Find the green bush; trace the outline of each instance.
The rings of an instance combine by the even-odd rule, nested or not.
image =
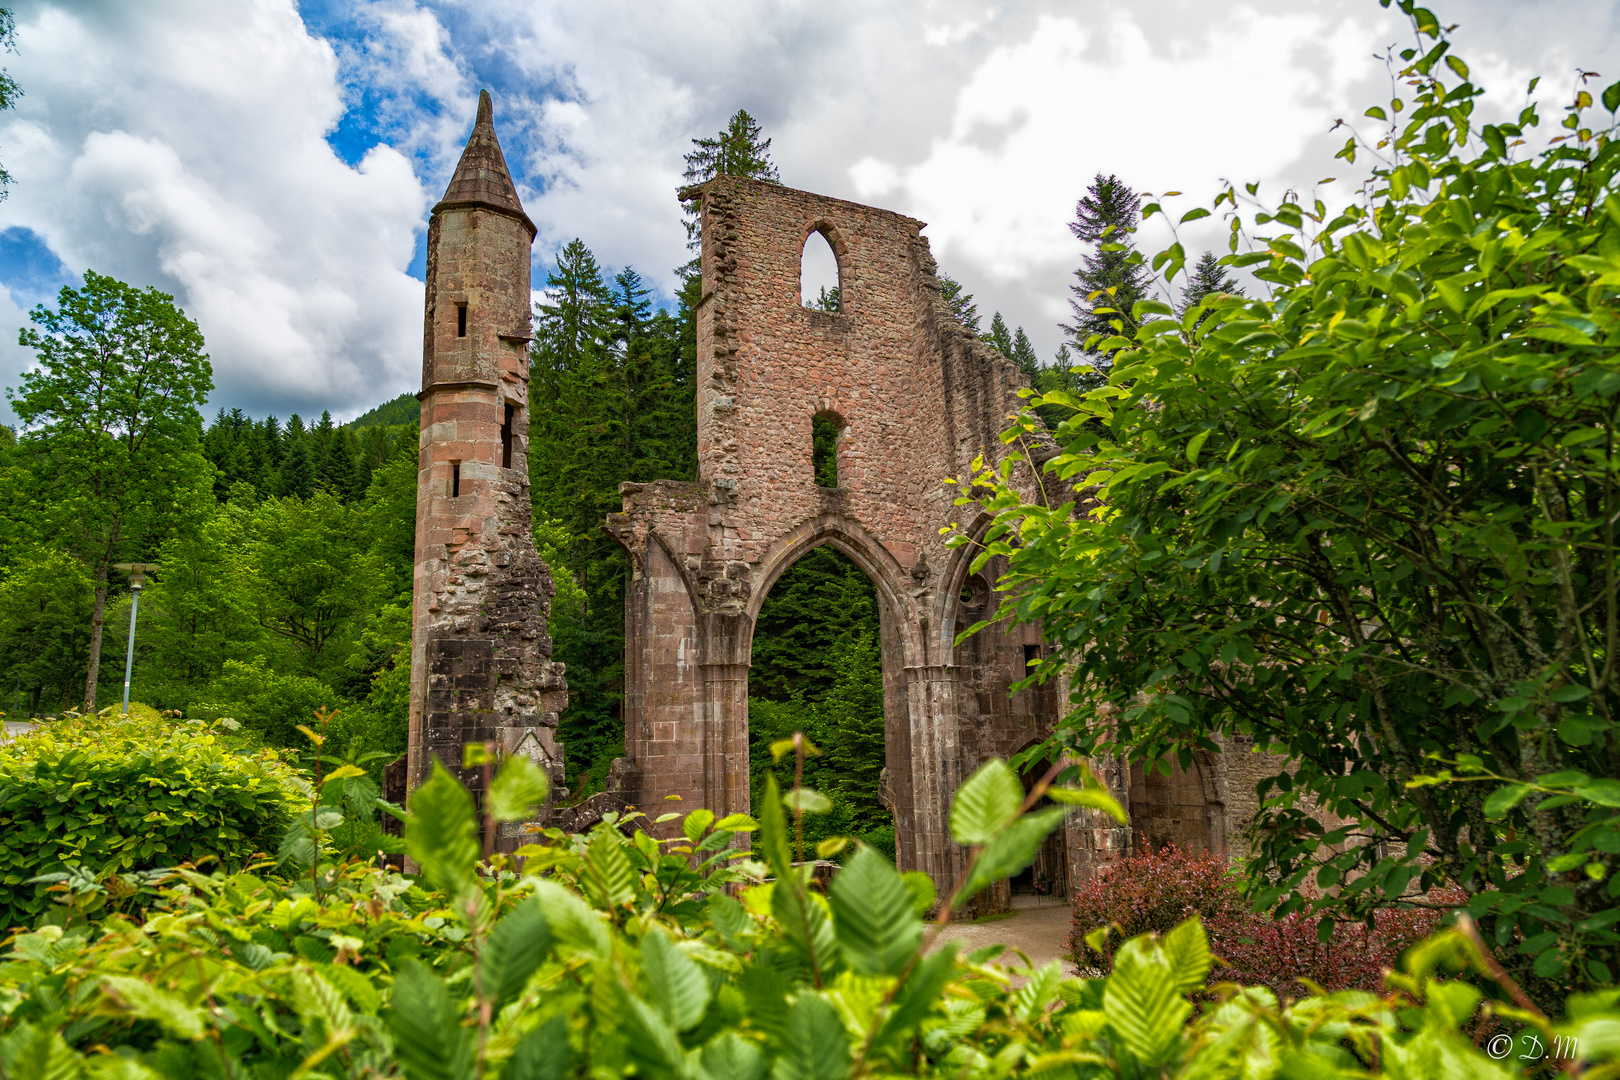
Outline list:
[[[1349,992],[1282,1002],[1266,988],[1218,987],[1197,1017],[1187,995],[1202,988],[1215,960],[1199,920],[1122,944],[1106,978],[1067,978],[1059,965],[995,967],[996,945],[963,956],[920,916],[934,901],[933,889],[864,847],[821,892],[791,860],[786,802],[770,782],[757,820],[700,810],[653,825],[638,817],[604,822],[589,834],[544,833],[526,852],[521,873],[504,857],[480,862],[478,823],[470,795],[442,770],[414,793],[406,841],[424,876],[414,881],[365,863],[331,864],[289,886],[248,874],[175,872],[144,923],[117,917],[19,935],[0,969],[0,1069],[6,1077],[402,1077],[406,1080],[553,1080],[634,1076],[665,1080],[816,1080],[925,1075],[973,1080],[1182,1077],[1495,1078],[1523,1075],[1519,1052],[1606,1062],[1618,1053],[1614,993],[1577,1000],[1564,1026],[1509,1009],[1527,1038],[1486,1055],[1461,1030],[1480,1010],[1481,990],[1452,974],[1482,957],[1462,934],[1450,931],[1419,948],[1386,993]],[[951,812],[952,835],[972,848],[973,872],[944,906],[948,912],[995,877],[1028,863],[1065,808],[1020,813],[1024,793],[1015,772],[994,760],[962,786]],[[488,805],[497,818],[521,820],[546,791],[537,769],[520,758],[497,778]],[[1107,798],[1090,785],[1053,795],[1104,807]],[[754,863],[735,844],[752,831],[766,862]]]
[[[48,907],[47,884],[31,880],[52,872],[77,870],[98,877],[176,865],[211,855],[227,866],[241,865],[257,852],[274,851],[293,813],[307,804],[296,773],[271,750],[245,756],[232,750],[218,728],[195,723],[108,714],[62,719],[0,745],[0,927],[31,923]]]
[[[337,692],[320,680],[306,676],[276,674],[262,656],[245,661],[227,660],[220,675],[187,708],[188,715],[206,719],[231,718],[272,746],[307,749],[308,741],[298,730],[298,725],[307,725],[314,710],[335,708],[348,704]]]

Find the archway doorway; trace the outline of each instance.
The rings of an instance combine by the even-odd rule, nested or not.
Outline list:
[[[790,756],[773,765],[770,746],[802,730],[822,752],[806,762],[804,784],[825,794],[833,804],[830,812],[804,817],[806,857],[813,857],[813,845],[832,836],[852,836],[895,858],[895,817],[882,792],[886,753],[882,624],[877,588],[864,571],[838,549],[825,545],[812,548],[780,575],[767,592],[753,628],[748,709],[751,804],[759,807],[766,775],[773,771],[784,791],[794,783],[794,762]]]
[[[1195,755],[1186,770],[1173,758],[1166,758],[1146,768],[1140,763],[1132,765],[1129,796],[1132,842],[1141,852],[1156,852],[1170,844],[1184,851],[1226,855],[1224,808],[1213,795],[1205,766]]]

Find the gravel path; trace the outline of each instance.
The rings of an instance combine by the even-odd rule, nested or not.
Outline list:
[[[936,942],[935,948],[947,941],[958,941],[963,954],[990,944],[1005,944],[1009,949],[996,961],[1005,965],[1021,965],[1021,961],[1012,953],[1013,949],[1023,950],[1038,968],[1053,959],[1062,960],[1065,974],[1074,974],[1074,967],[1068,960],[1068,941],[1071,929],[1071,911],[1061,898],[1026,895],[1013,897],[1014,911],[1010,917],[994,918],[989,921],[952,923]]]

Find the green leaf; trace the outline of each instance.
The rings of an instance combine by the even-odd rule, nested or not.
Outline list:
[[[1128,815],[1116,800],[1099,786],[1080,789],[1059,787],[1047,788],[1046,795],[1056,802],[1098,810],[1107,814],[1122,825],[1129,823]]]
[[[823,897],[794,887],[795,882],[778,879],[772,893],[772,913],[795,952],[810,970],[813,979],[819,982],[836,967],[837,948],[834,927]]]
[[[828,895],[839,945],[850,968],[863,975],[890,976],[898,974],[915,952],[921,940],[922,926],[913,911],[913,897],[910,889],[886,858],[870,847],[862,847],[834,878]]]
[[[715,816],[712,811],[705,809],[700,809],[692,812],[686,816],[682,823],[683,835],[694,844],[701,840],[705,831],[715,822]]]
[[[774,776],[767,774],[763,804],[758,818],[760,827],[759,845],[771,870],[779,881],[793,873],[791,850],[782,800]]]
[[[1213,962],[1206,932],[1199,917],[1195,915],[1176,926],[1164,937],[1162,945],[1165,956],[1170,966],[1176,990],[1185,995],[1204,986]]]
[[[1620,109],[1620,81],[1605,88],[1600,96],[1604,108],[1612,113]]]
[[[84,1075],[82,1068],[85,1060],[67,1045],[60,1033],[54,1030],[37,1031],[23,1023],[7,1038],[0,1041],[0,1049],[8,1049],[7,1044],[17,1044],[16,1054],[4,1063],[10,1080],[75,1080]],[[113,1069],[95,1074],[99,1076],[110,1074]]]
[[[874,1040],[874,1049],[902,1045],[915,1029],[926,1018],[949,984],[956,971],[957,944],[951,941],[923,959],[900,986],[895,995],[893,1008],[885,1018]]]
[[[497,821],[506,822],[524,821],[534,816],[534,808],[545,802],[549,787],[546,775],[534,761],[524,755],[512,755],[505,759],[498,774],[491,784],[487,802],[488,811]]]
[[[659,929],[651,929],[642,937],[641,956],[643,974],[647,982],[650,1000],[669,1025],[677,1031],[688,1031],[702,1019],[710,998],[710,987],[699,966],[675,945],[668,935]]]
[[[170,1034],[183,1039],[201,1038],[205,1030],[201,1014],[176,995],[138,978],[108,975],[101,979],[102,992],[133,1016],[155,1021]]]
[[[1114,968],[1104,991],[1103,1011],[1111,1028],[1141,1066],[1152,1069],[1169,1060],[1180,1041],[1182,1027],[1192,1007],[1178,995],[1176,975],[1158,946],[1145,936],[1132,939],[1121,946],[1114,959]]]
[[[1064,977],[1061,962],[1054,960],[1034,972],[1025,984],[1013,996],[1010,1012],[1026,1023],[1033,1023],[1043,1016],[1048,1005],[1057,998],[1059,986]]]
[[[1018,812],[1024,799],[1024,791],[1017,776],[1006,762],[998,758],[987,762],[978,769],[957,789],[950,814],[950,828],[954,841],[964,846],[981,846],[996,838]]]
[[[765,1070],[765,1059],[759,1048],[733,1031],[728,1030],[705,1045],[701,1057],[702,1070],[708,1080],[759,1080]]]
[[[654,1080],[691,1080],[693,1075],[677,1036],[661,1014],[616,984],[614,988],[619,1001],[618,1012],[622,1017],[628,1057],[636,1067],[636,1073]]]
[[[562,1080],[569,1075],[572,1055],[566,1016],[559,1012],[520,1039],[500,1074],[501,1080]]]
[[[1179,224],[1183,224],[1206,217],[1210,216],[1210,212],[1208,209],[1199,207],[1189,211],[1181,217]]]
[[[586,954],[597,959],[604,959],[611,954],[611,940],[607,927],[607,920],[578,895],[554,881],[543,879],[534,883],[534,896],[541,906],[550,927],[552,941],[559,950]]]
[[[958,906],[990,884],[1016,874],[1033,861],[1047,835],[1061,824],[1070,811],[1068,806],[1056,806],[1023,815],[981,851],[958,897]]]
[[[494,1002],[497,1010],[514,1000],[550,951],[551,939],[550,924],[538,899],[529,897],[500,919],[487,937],[480,952],[486,993]]]
[[[847,1032],[832,1005],[815,993],[802,992],[792,1006],[786,1027],[783,1051],[772,1072],[773,1080],[842,1080],[849,1073],[850,1061]]]
[[[472,1031],[461,1024],[461,1017],[445,985],[434,972],[419,961],[407,959],[395,980],[387,1018],[395,1049],[395,1058],[409,1080],[463,1080],[474,1073]]]
[[[1196,465],[1199,454],[1204,444],[1211,432],[1211,429],[1204,429],[1192,436],[1187,443],[1185,454],[1189,463]]]
[[[1487,820],[1495,820],[1503,817],[1534,790],[1527,784],[1514,784],[1496,790],[1484,801],[1483,812]]]
[[[1609,779],[1598,779],[1575,787],[1575,793],[1585,800],[1609,807],[1620,807],[1620,781]]]
[[[445,892],[456,893],[470,880],[481,853],[471,796],[435,759],[430,779],[410,795],[405,832],[407,851],[434,885]]]
[[[900,875],[912,894],[913,912],[921,918],[925,918],[933,908],[937,900],[937,889],[931,877],[922,871],[906,871]]]
[[[829,812],[833,806],[832,801],[825,795],[812,789],[802,788],[795,788],[789,790],[783,797],[784,802],[790,810],[795,810],[801,813],[820,814]]]
[[[623,840],[614,827],[604,824],[595,829],[586,850],[583,882],[594,899],[603,906],[611,909],[633,902],[637,893],[637,879]]]

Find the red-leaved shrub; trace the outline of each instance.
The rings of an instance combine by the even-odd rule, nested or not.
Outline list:
[[[1382,989],[1384,971],[1394,967],[1401,951],[1432,933],[1444,912],[1425,908],[1378,911],[1371,929],[1363,924],[1340,924],[1326,944],[1317,939],[1317,917],[1298,913],[1279,919],[1250,911],[1240,896],[1240,884],[1225,860],[1207,853],[1189,853],[1168,845],[1156,853],[1140,854],[1109,866],[1073,894],[1074,931],[1071,943],[1074,960],[1083,968],[1106,967],[1109,958],[1092,951],[1083,939],[1095,928],[1117,924],[1119,930],[1108,935],[1108,954],[1122,941],[1146,932],[1164,933],[1195,913],[1203,919],[1214,954],[1230,966],[1215,966],[1210,981],[1267,986],[1281,996],[1298,998],[1306,991],[1298,979],[1308,979],[1331,991],[1354,988],[1375,991]],[[1437,890],[1432,901],[1461,900]]]
[[[1208,923],[1243,911],[1237,882],[1225,860],[1206,853],[1188,853],[1169,844],[1157,853],[1141,854],[1107,866],[1073,894],[1074,929],[1073,944],[1077,961],[1086,966],[1102,959],[1086,947],[1084,936],[1096,928],[1117,924],[1120,933],[1109,938],[1113,944],[1148,932],[1165,933],[1194,913]]]

